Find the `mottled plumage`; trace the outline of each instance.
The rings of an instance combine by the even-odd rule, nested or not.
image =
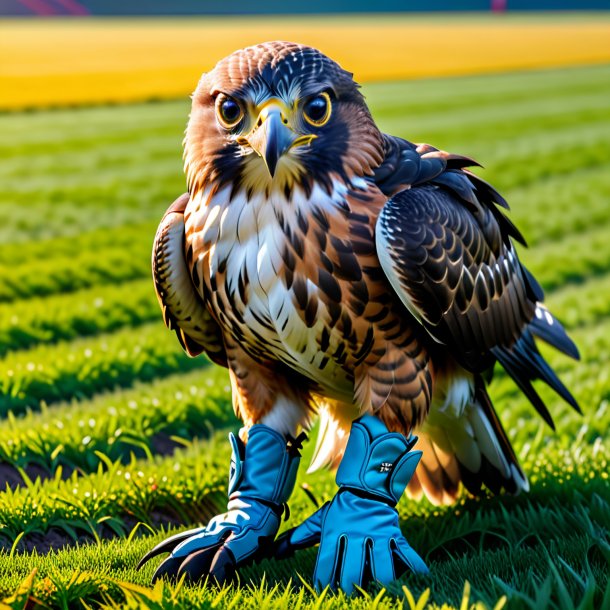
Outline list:
[[[189,190],[169,209],[157,233],[152,259],[155,284],[166,322],[191,356],[204,352],[215,362],[229,368],[235,409],[246,428],[261,421],[284,434],[294,434],[318,412],[322,421],[313,467],[339,463],[352,420],[364,412],[376,413],[389,429],[407,434],[416,429],[424,455],[408,490],[415,498],[424,493],[435,503],[453,502],[461,482],[474,493],[484,484],[495,492],[503,487],[516,493],[528,484],[486,392],[484,380],[498,359],[549,422],[550,416],[530,383],[541,378],[577,408],[574,400],[539,354],[531,336],[539,336],[575,358],[578,352],[561,327],[543,305],[540,287],[520,262],[512,241],[524,240],[502,211],[507,202],[489,185],[464,168],[476,164],[470,159],[380,133],[352,76],[318,51],[294,43],[272,42],[235,52],[202,77],[196,90],[185,140],[185,166]]]

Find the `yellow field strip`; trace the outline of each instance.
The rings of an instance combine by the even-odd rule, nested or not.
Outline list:
[[[288,39],[316,46],[337,60],[361,82],[368,81],[465,74],[610,62],[610,21],[604,15],[564,19],[538,17],[531,20],[493,16],[472,18],[444,18],[401,16],[242,18],[200,18],[161,20],[0,20],[0,108],[5,109],[177,97],[192,92],[202,71],[211,68],[217,60],[238,48],[270,39]]]

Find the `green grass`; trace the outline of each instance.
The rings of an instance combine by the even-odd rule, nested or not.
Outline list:
[[[3,462],[19,469],[35,465],[48,476],[55,476],[59,467],[81,473],[94,472],[104,459],[128,461],[131,455],[150,456],[157,452],[166,453],[196,435],[202,437],[221,427],[233,425],[235,421],[231,406],[227,372],[219,367],[209,367],[203,371],[198,370],[185,374],[179,374],[147,384],[139,384],[131,390],[121,390],[99,395],[90,400],[56,405],[20,418],[11,417],[4,425],[5,436],[0,439],[0,456]]]
[[[584,357],[577,364],[543,346],[546,356],[583,405],[581,417],[545,389],[540,389],[556,421],[556,433],[545,427],[505,373],[497,369],[490,393],[531,481],[529,495],[470,498],[464,495],[455,506],[439,508],[403,499],[399,505],[402,529],[431,566],[430,578],[407,576],[387,589],[348,601],[342,594],[315,596],[310,587],[315,550],[309,549],[284,562],[267,561],[243,570],[240,586],[219,590],[211,586],[148,586],[155,562],[136,572],[137,559],[171,531],[205,521],[223,507],[229,456],[226,432],[239,426],[232,411],[226,372],[201,359],[189,360],[163,325],[150,280],[150,248],[157,223],[167,206],[184,190],[179,147],[188,111],[187,101],[0,115],[0,183],[0,214],[0,457],[0,597],[11,608],[24,608],[35,599],[52,608],[173,608],[178,607],[405,608],[478,606],[562,610],[610,607],[610,499],[608,426],[610,421],[610,180],[610,66],[370,85],[364,91],[383,130],[475,157],[487,167],[479,172],[502,191],[531,247],[520,254],[547,291],[547,303],[570,330]],[[303,467],[292,502],[288,528],[313,510],[303,484],[321,501],[333,497],[333,474],[306,475]],[[305,463],[312,453],[312,442],[305,447]]]
[[[152,286],[149,277],[121,284],[105,286],[97,285],[75,293],[53,295],[47,298],[34,298],[15,301],[7,304],[0,304],[0,357],[15,348],[24,349],[44,343],[54,343],[79,337],[96,335],[116,330],[124,326],[134,327],[158,318],[158,305],[151,297]],[[130,300],[125,299],[125,292],[130,294]]]
[[[28,409],[38,409],[43,404],[76,398],[87,398],[110,388],[129,387],[137,381],[148,381],[180,371],[194,370],[205,365],[206,359],[185,359],[175,348],[175,339],[160,324],[151,323],[136,328],[124,327],[111,334],[104,334],[91,339],[77,339],[71,342],[63,341],[51,346],[41,345],[29,350],[10,352],[1,360],[0,381],[0,415],[8,412],[21,413]]]

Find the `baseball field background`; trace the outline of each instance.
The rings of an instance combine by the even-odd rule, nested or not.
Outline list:
[[[587,610],[610,608],[610,440],[610,15],[603,13],[517,15],[361,16],[153,19],[0,20],[0,610],[8,608],[347,608],[509,608]],[[225,436],[239,426],[231,410],[227,373],[202,359],[188,359],[162,321],[150,278],[150,250],[156,226],[167,206],[185,189],[180,145],[189,110],[189,96],[202,72],[235,48],[276,37],[317,45],[356,75],[382,130],[476,158],[486,167],[479,172],[505,195],[530,246],[519,254],[546,290],[548,305],[565,324],[583,354],[578,364],[545,348],[545,355],[582,405],[581,417],[544,388],[539,388],[557,424],[555,433],[541,421],[507,376],[498,369],[490,389],[496,408],[531,481],[529,495],[471,498],[464,493],[456,507],[437,507],[404,499],[398,504],[403,532],[432,569],[430,578],[408,575],[385,590],[373,589],[354,599],[310,589],[315,550],[309,549],[284,562],[267,561],[242,571],[240,585],[219,590],[211,585],[149,585],[156,561],[136,572],[138,558],[171,531],[205,522],[224,508],[230,451]],[[286,528],[295,524],[334,493],[333,473],[306,474],[302,468]]]

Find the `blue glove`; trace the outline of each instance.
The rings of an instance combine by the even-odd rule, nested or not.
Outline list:
[[[212,519],[207,526],[193,529],[172,536],[159,544],[143,557],[138,568],[154,556],[166,552],[172,552],[158,567],[153,577],[153,582],[161,577],[178,578],[185,574],[188,580],[194,581],[209,575],[220,583],[233,580],[237,567],[268,555],[270,547],[277,533],[286,502],[293,490],[300,459],[299,451],[304,435],[287,441],[281,434],[262,424],[251,426],[247,446],[233,434],[228,435],[232,448],[232,460],[228,491],[229,499],[227,512]]]
[[[395,506],[411,478],[422,455],[422,451],[410,451],[417,439],[390,432],[377,417],[366,415],[353,423],[347,447],[336,477],[339,490],[333,500],[325,504],[302,524],[280,536],[276,544],[276,557],[289,556],[294,550],[320,543],[314,574],[314,585],[319,592],[328,585],[333,589],[340,588],[348,594],[352,592],[355,585],[363,587],[375,580],[385,586],[407,570],[422,574],[428,574],[427,566],[402,535]]]

